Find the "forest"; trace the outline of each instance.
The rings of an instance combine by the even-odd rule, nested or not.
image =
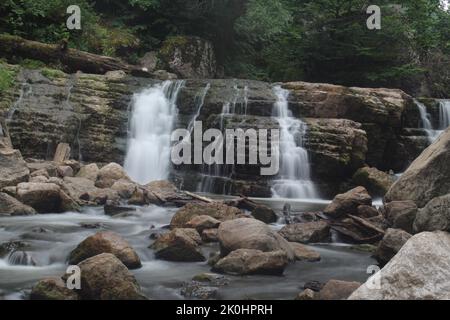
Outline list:
[[[339,84],[351,86],[400,88],[409,93],[440,97],[447,97],[450,90],[450,20],[446,2],[438,0],[409,0],[396,2],[381,0],[376,3],[381,9],[381,30],[369,30],[365,24],[369,16],[365,11],[374,1],[358,0],[122,0],[76,1],[81,9],[81,30],[68,30],[66,26],[66,8],[75,1],[69,0],[4,0],[0,5],[0,32],[48,43],[67,41],[70,47],[94,53],[124,58],[132,63],[146,52],[159,50],[166,40],[175,39],[181,35],[198,36],[213,42],[222,77],[248,78],[269,81],[287,81],[298,80]]]

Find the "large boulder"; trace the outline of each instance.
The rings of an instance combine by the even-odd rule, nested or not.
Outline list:
[[[80,298],[76,290],[72,290],[67,288],[66,283],[62,279],[57,277],[54,277],[41,280],[33,287],[30,296],[30,300],[79,300]]]
[[[189,221],[186,225],[187,228],[193,228],[197,230],[201,235],[203,231],[203,230],[208,229],[218,228],[221,222],[218,220],[210,216],[202,215],[200,216],[196,216]]]
[[[218,261],[212,269],[217,272],[221,272],[234,275],[260,274],[269,275],[278,275],[282,274],[285,268],[289,264],[288,258],[285,252],[280,250],[268,252],[264,252],[260,250],[250,249],[237,249]]]
[[[114,201],[118,201],[120,197],[117,191],[112,189],[107,188],[103,189],[101,188],[97,188],[92,180],[86,178],[76,177],[65,177],[63,181],[62,189],[75,200],[88,201],[99,204],[104,204],[107,200]]]
[[[142,300],[146,298],[140,293],[140,288],[134,276],[118,258],[112,254],[104,253],[87,259],[78,264],[81,271],[81,287],[80,294],[82,299],[95,300]]]
[[[171,261],[184,261],[189,262],[204,261],[205,258],[200,250],[199,246],[201,243],[201,237],[195,229],[187,228],[177,228],[167,233],[162,235],[149,247],[155,250],[155,258]]]
[[[8,148],[0,149],[0,190],[4,187],[13,186],[17,185],[19,183],[28,181],[29,177],[30,171],[27,167],[25,162],[22,158],[21,153],[17,150],[12,149]]]
[[[372,205],[372,198],[364,187],[359,186],[346,192],[346,193],[336,195],[332,202],[325,208],[324,213],[334,218],[339,218],[347,214],[354,214],[358,212],[358,206],[363,205]]]
[[[415,233],[426,231],[450,231],[450,194],[435,198],[428,202],[424,208],[420,209],[415,218],[413,228]]]
[[[355,185],[362,186],[368,190],[371,195],[376,196],[384,196],[395,181],[394,177],[391,175],[381,171],[374,167],[363,167],[356,171],[356,172],[353,176],[352,180]]]
[[[323,242],[329,241],[330,235],[330,228],[329,224],[325,221],[312,221],[314,222],[298,223],[290,224],[283,227],[279,232],[279,234],[290,242],[308,243],[312,243]]]
[[[114,255],[126,266],[130,269],[135,269],[141,267],[141,262],[139,257],[135,251],[126,240],[114,232],[106,231],[104,232],[99,232],[83,240],[69,255],[69,264],[75,265],[84,260],[102,253],[110,253]]]
[[[123,179],[130,180],[128,176],[122,166],[116,163],[109,163],[109,164],[101,168],[98,173],[96,183],[95,181],[95,186],[99,188],[111,188],[116,181]]]
[[[253,249],[265,252],[284,250],[289,260],[294,260],[294,253],[289,243],[264,223],[256,219],[244,218],[238,218],[240,219],[229,220],[221,223],[218,230],[218,239],[220,243],[221,251],[222,255],[227,255],[228,253],[238,249]]]
[[[98,167],[96,163],[92,163],[81,167],[79,171],[76,176],[81,178],[85,178],[93,181],[96,182],[100,169]]]
[[[409,167],[401,177],[393,185],[385,196],[385,202],[404,200],[411,200],[415,202],[419,208],[423,207],[434,198],[447,194],[450,189],[450,167],[448,164],[450,161],[450,127],[436,141],[425,150],[422,153]]]
[[[294,251],[294,253],[296,260],[301,261],[313,262],[320,261],[321,257],[319,253],[308,247],[300,243],[294,242],[292,242],[288,244],[290,244]]]
[[[325,285],[320,291],[318,295],[318,300],[345,300],[357,289],[362,285],[358,282],[352,282],[336,280],[329,280]]]
[[[36,213],[36,212],[33,208],[22,203],[13,197],[5,193],[1,192],[0,193],[0,216],[5,216],[3,215],[9,216],[9,215],[13,216],[22,215],[31,215]]]
[[[379,243],[376,251],[374,256],[381,265],[384,265],[390,261],[394,257],[407,241],[411,238],[411,234],[410,234],[405,231],[398,229],[388,228],[383,238]]]
[[[33,208],[40,213],[59,213],[69,211],[78,210],[79,208],[76,202],[72,198],[62,191],[58,185],[51,183],[20,183],[17,187],[17,197],[19,201]]]
[[[394,228],[402,229],[409,233],[413,234],[413,224],[417,214],[418,210],[417,206],[414,201],[409,200],[404,201],[394,201],[386,204],[383,209],[383,214],[386,219],[391,227]]]
[[[435,232],[424,232],[413,236],[407,242],[386,266],[353,293],[349,298],[352,300],[446,300],[450,299],[450,234],[446,232],[439,231]]]
[[[164,67],[178,75],[182,78],[189,79],[210,79],[215,77],[217,65],[214,50],[212,43],[199,37],[187,36],[177,36],[166,39],[159,52],[160,64]]]
[[[214,202],[212,203],[189,203],[177,211],[171,220],[170,224],[172,228],[185,227],[187,223],[191,220],[196,216],[205,215],[212,217],[220,221],[224,221],[232,219],[243,212],[237,208],[229,206],[219,202]]]

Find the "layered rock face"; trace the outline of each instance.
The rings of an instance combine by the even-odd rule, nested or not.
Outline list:
[[[51,158],[59,142],[69,143],[71,150],[71,158],[100,163],[113,162],[122,164],[126,153],[127,131],[130,104],[134,93],[160,81],[129,76],[119,70],[102,75],[92,75],[80,73],[69,75],[53,70],[19,70],[15,86],[0,95],[0,112],[4,112],[14,148],[19,149],[25,158]],[[349,88],[331,85],[296,82],[283,84],[285,88],[290,90],[289,106],[295,117],[302,117],[307,125],[305,137],[300,137],[311,158],[312,177],[326,197],[336,194],[341,180],[349,180],[356,170],[367,164],[382,170],[401,170],[425,147],[415,141],[404,142],[408,128],[418,127],[418,112],[409,96],[398,90]],[[276,119],[272,117],[272,110],[276,99],[272,84],[258,81],[228,79],[200,80],[192,79],[185,82],[178,97],[177,105],[179,113],[174,128],[187,128],[195,119],[203,122],[203,128],[277,129],[279,125]],[[215,166],[191,165],[181,165],[172,170],[172,179],[182,184],[184,189],[199,190],[201,185],[205,191],[262,196],[270,196],[270,182],[274,176],[260,176],[260,165],[221,166],[217,172]]]

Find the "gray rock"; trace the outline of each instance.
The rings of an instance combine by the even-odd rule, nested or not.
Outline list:
[[[325,208],[324,213],[334,218],[339,218],[346,214],[358,214],[358,207],[361,205],[372,205],[372,199],[365,188],[360,186],[348,191],[348,192],[342,194],[338,194],[329,205]]]
[[[411,238],[411,234],[410,234],[405,231],[398,229],[390,229],[392,228],[386,230],[386,232],[383,238],[378,245],[377,249],[374,255],[377,260],[381,265],[385,265],[387,263],[394,257],[407,241]]]
[[[424,208],[420,209],[416,216],[414,223],[414,232],[416,233],[424,231],[450,231],[450,194],[435,198],[430,201]]]
[[[33,208],[22,203],[16,199],[6,193],[0,192],[0,216],[7,215],[15,216],[18,215],[31,215],[36,214],[36,212]]]
[[[282,228],[279,232],[280,235],[286,239],[291,242],[297,242],[306,244],[308,243],[325,242],[329,241],[330,235],[330,228],[329,224],[325,221],[313,221],[315,222],[300,223],[296,223],[287,225]]]
[[[386,219],[392,228],[396,228],[404,230],[409,233],[413,234],[413,224],[417,214],[418,210],[417,206],[411,199],[406,201],[395,201],[388,203],[384,206],[384,210],[383,213]]]

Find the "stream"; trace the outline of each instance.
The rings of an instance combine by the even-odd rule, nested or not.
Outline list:
[[[27,260],[30,265],[12,265],[7,256],[0,260],[0,299],[14,300],[27,299],[31,288],[38,280],[50,276],[61,276],[67,268],[66,260],[70,252],[85,238],[101,230],[110,230],[118,233],[128,240],[140,257],[143,265],[140,269],[132,270],[145,295],[152,299],[185,299],[180,292],[184,282],[190,281],[194,275],[211,271],[207,262],[191,263],[170,262],[154,259],[153,251],[147,247],[154,241],[149,238],[151,234],[165,232],[170,220],[178,208],[167,208],[150,205],[146,207],[136,207],[135,213],[118,217],[111,217],[104,214],[102,207],[85,207],[81,213],[50,214],[20,217],[0,217],[0,244],[18,239],[27,245],[23,250],[28,254]],[[323,282],[332,279],[363,282],[370,276],[366,272],[368,266],[376,264],[369,253],[353,250],[350,245],[341,243],[317,244],[311,246],[321,254],[322,259],[318,262],[297,262],[288,266],[282,276],[226,276],[229,281],[227,285],[219,287],[217,299],[292,299],[302,290],[304,283],[313,280]],[[294,211],[321,210],[327,202],[323,201],[315,202],[290,201]],[[253,199],[272,206],[278,212],[287,200],[269,199]],[[206,256],[219,250],[218,244],[209,244],[202,247]],[[283,224],[280,222],[272,227],[279,229]]]

